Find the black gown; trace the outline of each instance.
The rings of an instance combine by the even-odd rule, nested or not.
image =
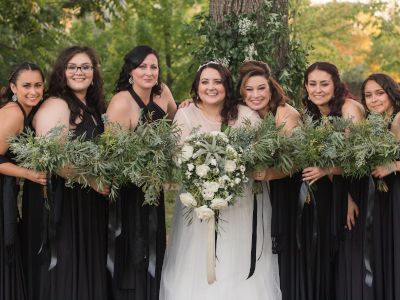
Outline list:
[[[359,208],[359,214],[356,220],[355,224],[351,230],[345,228],[343,238],[340,242],[337,264],[336,285],[336,298],[343,300],[373,299],[373,291],[371,285],[367,285],[365,280],[368,273],[364,261],[366,259],[371,262],[372,240],[368,236],[372,236],[372,227],[366,227],[368,209],[374,209],[368,201],[374,201],[373,194],[369,200],[369,183],[370,177],[364,177],[360,179],[348,179],[348,191],[352,198]]]
[[[71,188],[65,186],[65,179],[53,175],[51,192],[54,200],[52,210],[44,209],[43,213],[50,218],[43,224],[45,240],[41,254],[44,258],[41,265],[40,292],[39,300],[107,300],[107,271],[106,267],[107,251],[107,218],[108,204],[106,198],[90,188],[83,188],[77,184]],[[103,132],[103,125],[99,115],[90,113],[88,109],[84,109],[82,121],[77,126],[74,132],[76,136],[86,134],[86,139],[91,139]],[[58,262],[53,266],[56,258]],[[52,263],[52,269],[48,269]]]
[[[400,299],[400,174],[393,173],[383,178],[389,188],[388,192],[384,192],[376,190],[374,206],[373,233],[374,250],[373,261],[373,283],[375,299],[384,300],[396,300]]]
[[[130,184],[121,188],[119,198],[115,204],[110,204],[117,206],[109,210],[111,217],[114,210],[118,211],[117,215],[120,220],[121,231],[119,236],[115,240],[115,260],[111,282],[113,290],[112,300],[158,300],[160,287],[161,273],[166,244],[165,212],[163,191],[160,195],[158,206],[143,205],[144,195],[140,187]],[[149,121],[163,118],[166,114],[157,104],[152,101],[146,106],[136,93],[130,87],[129,91],[136,102],[142,110],[142,117]],[[153,274],[149,271],[153,268]]]
[[[19,221],[19,214],[17,206],[17,200],[19,187],[17,179],[14,177],[0,174],[0,300],[26,300],[27,296],[21,256],[21,245],[18,233]],[[9,149],[4,156],[0,154],[0,164],[9,162],[14,163],[13,156]],[[24,128],[27,124],[27,120],[25,112],[19,103],[17,102],[24,115]]]
[[[347,191],[345,182],[341,176],[333,176],[332,181],[328,176],[324,176],[312,185],[312,188],[314,197],[309,204],[305,203],[302,213],[301,222],[297,224],[297,233],[300,243],[300,247],[297,251],[296,256],[296,276],[295,299],[308,300],[331,300],[338,299],[335,295],[335,267],[337,259],[337,253],[340,236],[343,235],[344,221],[346,216],[347,202]]]
[[[296,281],[296,255],[297,251],[296,234],[296,221],[299,190],[302,183],[301,177],[301,173],[295,173],[292,177],[288,177],[281,179],[270,181],[272,211],[271,230],[273,249],[273,253],[278,254],[279,268],[280,286],[282,294],[282,300],[292,300],[296,299],[295,295]]]

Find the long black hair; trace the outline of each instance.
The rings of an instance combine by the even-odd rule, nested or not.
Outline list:
[[[334,86],[334,95],[330,100],[328,104],[330,111],[329,115],[342,117],[342,108],[347,97],[348,98],[354,98],[350,93],[345,83],[341,81],[340,75],[338,70],[336,66],[328,62],[315,62],[306,69],[304,76],[304,80],[303,85],[305,92],[305,96],[302,100],[304,106],[314,119],[318,119],[321,117],[321,113],[316,105],[310,100],[306,88],[307,83],[308,85],[308,78],[309,74],[315,70],[319,70],[324,71],[331,75]]]
[[[368,81],[375,81],[385,91],[389,98],[393,106],[393,113],[394,115],[400,112],[400,86],[394,79],[387,75],[382,73],[376,73],[368,76],[362,84],[361,89],[361,101],[365,108],[367,108],[366,103],[364,90],[366,85]]]
[[[202,102],[198,95],[198,89],[201,75],[204,69],[211,68],[217,70],[221,77],[223,86],[224,86],[226,95],[224,101],[223,107],[221,113],[222,120],[224,124],[228,124],[229,121],[236,120],[238,116],[238,106],[239,102],[238,98],[234,94],[234,86],[232,77],[229,71],[226,67],[221,64],[217,62],[208,62],[208,63],[201,65],[197,72],[194,80],[192,84],[191,92],[192,98],[195,104]]]
[[[94,49],[83,46],[72,46],[63,50],[58,57],[54,65],[53,70],[50,76],[48,92],[48,97],[58,97],[65,100],[71,112],[69,123],[76,125],[77,116],[82,117],[82,110],[89,109],[91,113],[101,114],[105,112],[106,105],[103,87],[104,83],[99,68],[99,62]],[[67,84],[66,72],[65,69],[67,64],[75,55],[80,53],[84,53],[89,56],[90,59],[93,66],[93,80],[91,85],[89,85],[86,95],[86,108],[84,105],[78,98],[73,91]]]
[[[14,66],[11,71],[8,78],[8,83],[7,87],[3,88],[0,93],[0,107],[4,106],[6,103],[12,101],[12,97],[14,94],[11,89],[11,84],[17,85],[16,84],[16,83],[21,73],[25,71],[38,71],[40,74],[44,83],[44,75],[42,71],[39,66],[33,63],[29,62],[24,62],[22,63]]]
[[[129,81],[131,71],[139,66],[145,59],[148,55],[152,54],[156,56],[158,65],[159,72],[158,76],[157,83],[152,89],[152,95],[161,95],[162,89],[162,84],[160,79],[161,77],[161,70],[159,64],[159,57],[157,53],[154,49],[149,46],[145,45],[141,45],[134,48],[124,56],[124,63],[121,69],[119,77],[116,82],[115,85],[114,93],[117,93],[121,91],[127,90],[132,85]]]

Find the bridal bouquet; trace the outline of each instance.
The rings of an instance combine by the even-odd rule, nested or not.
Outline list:
[[[243,192],[244,184],[248,179],[245,174],[246,168],[242,158],[243,152],[242,148],[233,146],[230,142],[226,134],[216,131],[205,133],[195,133],[189,136],[186,140],[177,161],[180,168],[181,178],[185,192],[179,195],[181,203],[189,209],[188,216],[193,210],[200,220],[208,222],[207,249],[207,279],[209,284],[213,283],[216,279],[215,270],[215,238],[216,222],[220,210],[234,204],[235,198]]]
[[[242,193],[244,185],[248,180],[245,173],[246,168],[242,158],[243,150],[230,144],[228,136],[221,132],[214,131],[207,133],[196,133],[188,137],[182,149],[178,160],[180,169],[183,187],[186,192],[179,195],[179,197],[184,206],[194,210],[197,216],[202,220],[208,219],[217,214],[219,210],[233,204],[236,196]]]

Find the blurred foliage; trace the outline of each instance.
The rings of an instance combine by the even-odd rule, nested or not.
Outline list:
[[[390,3],[380,2],[373,0],[368,3],[344,3],[334,2],[325,4],[313,5],[307,0],[291,0],[292,13],[289,21],[292,25],[294,35],[302,41],[306,46],[311,48],[309,59],[310,63],[319,60],[329,61],[337,65],[344,78],[350,85],[354,93],[358,96],[360,83],[372,72],[385,72],[396,80],[400,82],[400,61],[397,56],[400,46],[400,12],[399,7],[391,6],[394,2]]]

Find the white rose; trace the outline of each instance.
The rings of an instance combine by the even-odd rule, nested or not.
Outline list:
[[[234,182],[237,184],[239,184],[241,181],[241,179],[239,178],[235,178]]]
[[[200,177],[205,177],[210,169],[208,166],[203,164],[203,165],[196,166],[196,174]]]
[[[182,154],[183,161],[187,161],[188,160],[192,157],[194,149],[192,146],[188,145],[184,145],[181,151],[181,156]]]
[[[216,198],[212,200],[210,207],[215,210],[223,209],[224,208],[228,206],[228,202],[225,200],[221,198]]]
[[[187,165],[188,170],[190,171],[194,170],[194,165],[191,163]]]
[[[208,190],[214,193],[216,193],[220,187],[220,184],[216,182],[204,182],[204,184],[203,185],[205,190]]]
[[[225,160],[225,164],[224,168],[226,172],[230,173],[234,171],[235,171],[236,167],[236,163],[232,160],[227,160],[226,162]]]
[[[214,211],[206,206],[207,205],[203,205],[203,206],[194,209],[194,210],[197,215],[197,217],[201,220],[208,220],[214,216]]]
[[[202,195],[205,200],[210,200],[214,198],[214,194],[215,194],[214,192],[209,190],[210,189],[203,189],[202,191]]]
[[[183,193],[179,196],[183,205],[187,207],[193,207],[197,206],[197,202],[194,197],[193,197],[191,193]]]

